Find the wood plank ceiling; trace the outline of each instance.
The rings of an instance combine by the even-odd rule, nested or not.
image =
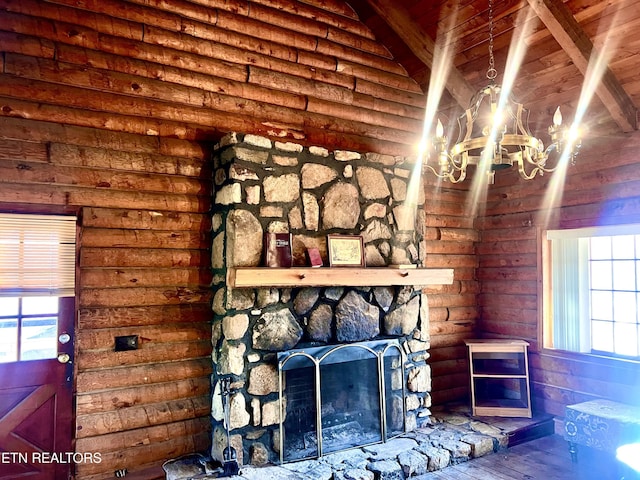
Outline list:
[[[640,103],[640,3],[635,0],[537,0],[493,0],[494,48],[497,83],[502,83],[511,45],[516,45],[518,37],[522,34],[525,50],[513,87],[514,97],[530,110],[530,126],[535,134],[544,137],[556,107],[560,106],[567,122],[573,119],[583,90],[587,91],[589,72],[596,58],[601,58],[601,74],[590,88],[593,93],[583,120],[592,136],[616,135],[637,130],[637,107]],[[451,67],[440,102],[439,112],[453,118],[466,108],[473,92],[489,83],[486,76],[489,65],[489,0],[349,0],[349,4],[408,73],[428,94],[433,62],[443,55]]]

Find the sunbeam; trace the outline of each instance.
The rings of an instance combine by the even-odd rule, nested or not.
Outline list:
[[[542,204],[538,214],[538,224],[544,227],[549,225],[552,211],[561,205],[563,196],[567,168],[569,164],[570,155],[569,151],[575,138],[583,138],[584,134],[582,125],[589,105],[608,67],[609,61],[617,45],[617,39],[615,40],[607,33],[602,49],[598,50],[594,47],[591,53],[573,122],[569,130],[569,139],[561,155],[559,167],[554,173],[548,184]],[[617,12],[612,23],[614,23],[619,13]],[[608,33],[613,29],[607,28]]]
[[[454,14],[449,20],[450,25],[439,29],[448,32],[446,36],[438,34],[434,50],[433,63],[426,100],[424,121],[421,139],[418,148],[417,160],[414,165],[409,182],[405,204],[409,206],[415,206],[419,204],[420,194],[424,187],[422,180],[423,167],[429,160],[429,152],[431,145],[431,135],[438,108],[452,64],[453,55],[451,37],[453,30],[451,26],[455,24],[456,18]],[[437,188],[439,189],[443,179],[439,179]]]

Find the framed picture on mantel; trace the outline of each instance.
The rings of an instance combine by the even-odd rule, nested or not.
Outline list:
[[[327,236],[327,247],[330,267],[352,267],[354,266],[365,267],[364,257],[363,237],[355,235],[342,235],[332,234]]]

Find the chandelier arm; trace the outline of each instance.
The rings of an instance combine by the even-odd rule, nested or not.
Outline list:
[[[462,170],[461,169],[460,174],[457,179],[450,178],[450,181],[453,183],[458,183],[464,181],[466,177],[466,170]]]
[[[426,164],[423,164],[423,169],[427,169],[433,173],[436,177],[440,178],[444,178],[447,176],[445,175],[440,175],[442,174],[430,165]]]
[[[537,166],[531,170],[531,172],[527,174],[525,167],[525,162],[521,161],[518,162],[518,167],[519,173],[522,178],[526,180],[530,180],[534,178],[538,173],[540,171],[547,171],[545,170],[539,166]],[[538,165],[534,162],[529,162],[534,165]]]
[[[466,176],[466,170],[461,169],[457,171],[459,172],[457,179],[455,176],[454,172],[450,172],[447,177],[450,182],[456,184],[454,183],[459,183],[465,180]]]
[[[552,167],[547,167],[546,162],[553,151],[560,155],[558,145],[554,144],[550,144],[544,151],[539,153],[539,158],[534,159],[527,155],[523,156],[527,163],[534,166],[538,171],[543,172],[550,173],[556,170],[560,164],[560,160]]]
[[[452,172],[455,171],[461,172],[465,171],[468,165],[468,161],[461,155],[447,155],[450,164],[452,168]]]
[[[526,136],[533,137],[533,136],[529,130],[528,125],[528,111],[524,107],[524,105],[518,102],[514,101],[513,102],[516,106],[516,120],[517,130]],[[527,117],[523,120],[523,116]]]
[[[466,177],[466,170],[462,168],[457,168],[451,169],[447,171],[439,171],[435,169],[435,168],[428,164],[423,164],[423,167],[427,169],[433,173],[437,178],[445,179],[452,183],[458,183],[463,181]],[[456,172],[458,172],[458,176],[456,178]]]

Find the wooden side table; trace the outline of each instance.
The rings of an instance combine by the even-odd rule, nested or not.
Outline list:
[[[531,418],[532,414],[531,407],[527,349],[530,343],[521,340],[481,339],[465,340],[469,353],[472,416],[481,416],[527,417]]]

